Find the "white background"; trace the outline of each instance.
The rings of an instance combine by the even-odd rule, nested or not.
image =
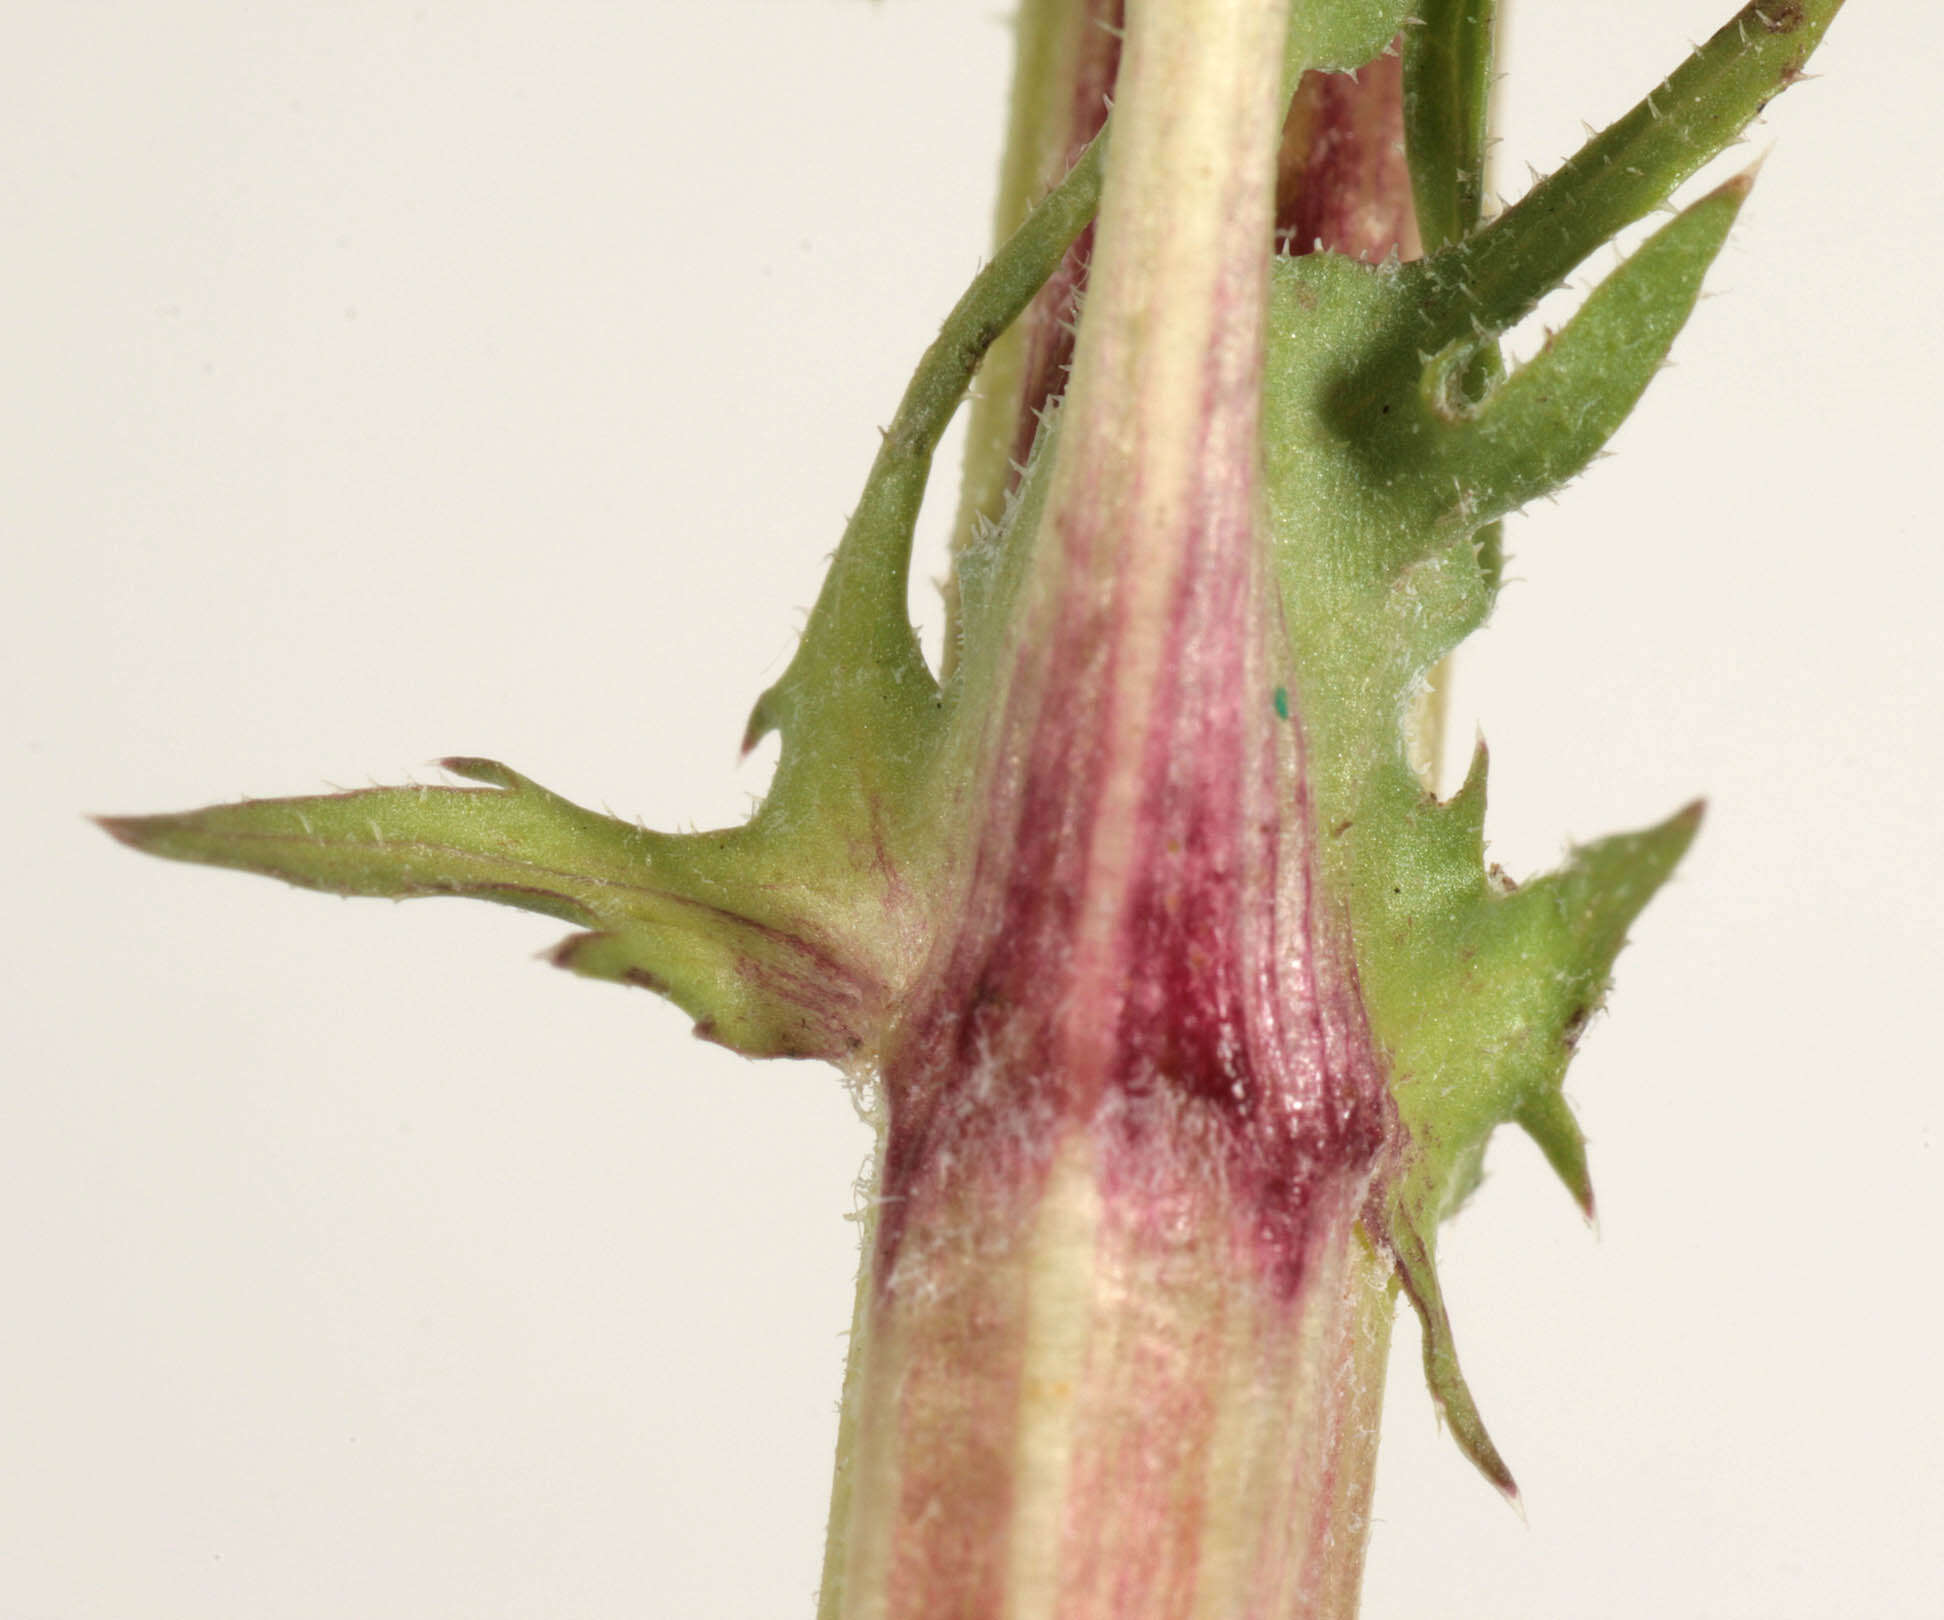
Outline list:
[[[666,828],[738,818],[764,774],[733,759],[746,705],[779,669],[908,367],[985,249],[1010,42],[989,0],[684,0],[654,5],[14,3],[0,73],[0,619],[9,884],[0,1129],[0,1612],[6,1620],[809,1615],[854,1254],[844,1214],[868,1142],[835,1078],[817,1067],[739,1064],[649,997],[555,975],[530,959],[559,927],[489,907],[340,903],[129,855],[80,817],[400,779],[448,752],[492,753],[566,794]],[[1574,1077],[1603,1201],[1597,1240],[1521,1141],[1501,1142],[1479,1203],[1446,1234],[1448,1288],[1468,1371],[1529,1504],[1522,1524],[1437,1435],[1402,1323],[1367,1590],[1373,1617],[1932,1616],[1944,1611],[1938,1100],[1939,408],[1938,10],[1858,4],[1758,137],[1775,150],[1694,323],[1612,459],[1512,532],[1514,586],[1463,670],[1456,747],[1478,719],[1493,742],[1493,853],[1515,873],[1707,792],[1704,840],[1645,921]],[[1726,0],[1526,0],[1509,39],[1501,182],[1512,192],[1657,81]]]

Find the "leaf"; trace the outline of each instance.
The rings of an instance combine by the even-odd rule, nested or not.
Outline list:
[[[1695,306],[1705,272],[1714,261],[1753,182],[1746,174],[1721,185],[1660,230],[1605,279],[1537,356],[1471,401],[1463,377],[1471,370],[1475,345],[1460,341],[1428,366],[1420,384],[1425,404],[1438,426],[1420,440],[1425,457],[1420,473],[1437,491],[1451,490],[1469,522],[1494,519],[1564,486],[1587,465],[1632,411]]]
[[[1395,1203],[1381,1207],[1370,1218],[1393,1261],[1400,1284],[1420,1319],[1426,1382],[1438,1410],[1463,1454],[1514,1504],[1519,1494],[1514,1477],[1487,1431],[1477,1404],[1461,1369],[1431,1246],[1435,1238],[1435,1227],[1422,1232]]]
[[[1535,1143],[1589,1221],[1595,1217],[1595,1202],[1583,1131],[1561,1092],[1549,1090],[1521,1104],[1511,1117]]]
[[[1561,1085],[1580,1033],[1602,1004],[1628,929],[1692,843],[1701,815],[1698,804],[1645,831],[1608,838],[1578,850],[1560,870],[1508,892],[1475,864],[1464,897],[1453,899],[1462,879],[1456,870],[1399,873],[1380,909],[1385,920],[1369,939],[1368,963],[1388,985],[1373,994],[1373,1017],[1391,1050],[1399,1113],[1414,1144],[1406,1200],[1415,1216],[1432,1223],[1453,1211],[1476,1181],[1486,1144],[1499,1125],[1516,1122],[1534,1136],[1582,1208],[1590,1205],[1591,1191],[1577,1126],[1562,1117]]]
[[[749,1054],[854,1060],[880,1036],[891,982],[921,951],[930,923],[918,882],[927,850],[954,832],[924,789],[945,702],[923,661],[905,606],[912,532],[934,449],[988,346],[1028,303],[1098,206],[1105,130],[966,290],[918,367],[880,450],[792,663],[751,714],[744,747],[779,729],[785,745],[769,795],[745,827],[676,838],[585,811],[493,761],[453,758],[445,766],[485,788],[416,787],[219,806],[179,815],[104,819],[101,825],[126,844],[163,857],[242,869],[341,895],[479,897],[565,919],[586,928],[553,951],[552,961],[580,975],[654,988],[695,1016],[699,1033]]]
[[[102,827],[127,845],[161,857],[247,871],[333,894],[393,898],[458,895],[519,907],[592,929],[558,947],[552,960],[575,971],[656,989],[699,1019],[698,1032],[751,1055],[850,1058],[871,1037],[883,990],[868,958],[832,936],[807,889],[791,893],[759,880],[737,834],[662,836],[579,807],[492,760],[449,759],[445,768],[488,786],[375,789],[328,796],[248,801],[173,815],[102,819]]]
[[[446,894],[486,898],[578,922],[590,922],[603,877],[634,874],[628,843],[635,830],[575,807],[493,761],[457,759],[442,762],[451,772],[493,785],[479,788],[415,787],[364,790],[329,796],[245,801],[182,814],[100,819],[102,827],[127,845],[161,857],[246,870],[328,893],[396,898]]]
[[[961,296],[918,366],[884,438],[790,666],[753,708],[742,743],[746,751],[772,731],[782,732],[783,750],[766,810],[848,835],[882,823],[887,802],[911,798],[940,730],[941,694],[924,660],[906,609],[911,546],[934,451],[988,347],[1027,306],[1090,219],[1097,205],[1111,120]]]
[[[1392,866],[1383,897],[1363,896],[1358,950],[1374,1027],[1387,1045],[1396,1103],[1409,1143],[1405,1163],[1376,1194],[1371,1221],[1423,1323],[1427,1381],[1461,1448],[1508,1496],[1516,1493],[1463,1377],[1434,1259],[1437,1228],[1478,1186],[1488,1139],[1503,1124],[1517,1124],[1532,1137],[1589,1219],[1594,1199],[1582,1133],[1560,1089],[1581,1030],[1600,1006],[1628,929],[1689,847],[1701,818],[1698,804],[1643,832],[1608,838],[1576,852],[1560,871],[1514,890],[1481,865],[1486,756],[1480,749],[1461,794],[1445,805],[1418,804],[1405,824],[1378,831],[1398,838],[1407,857]]]

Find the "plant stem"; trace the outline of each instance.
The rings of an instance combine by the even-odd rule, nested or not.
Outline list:
[[[1005,243],[1075,162],[1106,121],[1120,58],[1123,0],[1023,0],[1017,17],[1014,83],[995,217],[995,242]],[[1090,224],[1017,322],[995,342],[984,360],[971,406],[953,546],[954,558],[997,525],[1032,447],[1040,413],[1062,390],[1093,243]],[[941,678],[950,680],[958,657],[959,601],[955,569],[945,588],[946,623]]]
[[[1258,440],[1268,268],[1289,161],[1280,75],[1288,10],[1274,0],[1150,0],[1130,17],[1089,291],[1032,551],[1024,556],[1001,663],[966,673],[997,693],[963,902],[883,1052],[883,1116],[847,1370],[820,1613],[822,1620],[1044,1620],[1349,1616],[1357,1603],[1394,1290],[1359,1221],[1390,1138],[1387,1107],[1336,923],[1317,907],[1301,725],[1280,695],[1290,678],[1263,546]],[[1402,170],[1380,146],[1392,114],[1324,87],[1300,107],[1326,172],[1345,176],[1342,211],[1303,199],[1334,231],[1403,229],[1378,177]],[[985,416],[1018,428],[1054,391],[1056,366],[1029,344]],[[1022,112],[1016,100],[1014,137],[1065,157],[1073,125]],[[991,466],[968,486],[968,508],[990,501]],[[1391,211],[1355,207],[1360,185]]]

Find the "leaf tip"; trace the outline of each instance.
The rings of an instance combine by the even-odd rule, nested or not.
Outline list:
[[[774,712],[773,697],[776,689],[772,688],[759,698],[750,713],[739,746],[739,758],[746,758],[769,734],[779,728],[779,720]]]
[[[1472,755],[1460,788],[1447,803],[1453,805],[1462,805],[1482,819],[1486,804],[1490,762],[1489,746],[1482,732],[1476,735]]]
[[[498,761],[482,757],[468,756],[448,756],[435,761],[437,767],[459,777],[510,791],[527,785],[527,779]]]
[[[1427,1351],[1427,1376],[1434,1404],[1462,1453],[1511,1506],[1520,1508],[1520,1494],[1517,1482],[1486,1428],[1471,1393],[1458,1370],[1454,1357],[1445,1368],[1431,1369]]]
[[[616,931],[594,930],[571,934],[540,954],[540,959],[553,966],[586,978],[603,980],[643,989],[673,999],[673,988],[667,979],[642,965],[638,951]]]
[[[186,814],[158,814],[131,816],[91,816],[86,818],[119,843],[138,852],[164,858],[188,858],[180,848],[181,838],[197,815],[194,811]]]
[[[1516,1109],[1513,1118],[1539,1149],[1589,1224],[1596,1222],[1595,1198],[1583,1131],[1562,1094],[1554,1088]],[[1569,1048],[1577,1039],[1578,1029],[1570,1025],[1564,1036]]]
[[[111,816],[88,816],[88,820],[113,839],[129,847],[139,850],[145,848],[145,831],[151,818]]]
[[[1506,1499],[1516,1506],[1520,1497],[1514,1476],[1490,1436],[1459,1363],[1455,1341],[1430,1245],[1404,1207],[1394,1202],[1378,1217],[1399,1284],[1419,1317],[1426,1384],[1435,1409],[1461,1451]]]
[[[1618,842],[1631,845],[1639,874],[1656,888],[1666,881],[1695,842],[1705,819],[1707,800],[1696,798],[1660,823],[1630,838],[1623,834]]]
[[[1764,153],[1738,173],[1724,181],[1714,189],[1714,196],[1726,199],[1738,210],[1752,190],[1767,159]]]

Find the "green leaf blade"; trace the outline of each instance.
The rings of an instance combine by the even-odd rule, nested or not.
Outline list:
[[[753,707],[742,742],[746,751],[774,731],[784,741],[771,799],[854,827],[871,819],[873,803],[910,794],[938,737],[941,697],[908,617],[907,592],[915,527],[936,447],[990,346],[1030,303],[1098,207],[1111,120],[966,289],[922,358],[885,435],[791,663]]]
[[[635,927],[572,934],[547,954],[551,964],[582,977],[646,989],[671,1001],[695,1019],[695,1035],[747,1056],[811,1058],[846,1064],[860,1057],[882,1019],[883,987],[848,964],[799,937],[745,923],[734,927],[720,921],[713,928]]]
[[[1431,412],[1444,429],[1430,436],[1438,449],[1425,474],[1437,485],[1458,488],[1470,519],[1496,519],[1559,489],[1582,471],[1634,409],[1696,305],[1704,276],[1716,259],[1753,181],[1745,174],[1729,181],[1678,215],[1601,282],[1562,330],[1534,358],[1491,387],[1477,404],[1465,402],[1454,373],[1470,365],[1467,345],[1427,371],[1424,386]]]
[[[446,768],[488,786],[379,788],[334,795],[248,801],[171,815],[102,818],[99,825],[126,845],[164,858],[249,872],[340,896],[404,899],[445,896],[486,900],[546,915],[587,929],[556,948],[550,960],[579,974],[656,990],[691,1014],[701,1034],[749,1055],[818,1057],[847,1062],[869,1043],[879,1025],[885,989],[868,949],[834,933],[811,888],[776,883],[757,842],[739,834],[662,835],[583,809],[491,760],[452,759]]]
[[[1462,1370],[1434,1256],[1435,1225],[1421,1229],[1395,1197],[1368,1214],[1366,1220],[1392,1258],[1401,1287],[1419,1318],[1425,1379],[1436,1407],[1461,1451],[1508,1500],[1517,1503],[1519,1495],[1514,1476],[1488,1432],[1480,1410]]]
[[[1520,1106],[1512,1118],[1537,1146],[1589,1222],[1595,1218],[1596,1207],[1584,1133],[1572,1109],[1560,1091],[1547,1091]]]
[[[161,858],[234,869],[337,895],[400,899],[445,895],[491,899],[583,924],[593,917],[571,877],[552,868],[525,843],[534,828],[519,795],[493,788],[408,787],[370,789],[328,796],[251,800],[178,814],[99,818],[101,827],[126,845]]]

